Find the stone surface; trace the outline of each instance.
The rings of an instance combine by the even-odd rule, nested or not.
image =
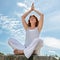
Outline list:
[[[58,60],[54,58],[55,57],[47,56],[41,56],[33,55],[28,59],[23,55],[7,55],[3,56],[0,56],[0,60]]]
[[[5,56],[5,59],[3,60],[27,60],[27,58],[23,55],[9,55]]]
[[[2,55],[0,55],[0,60],[4,60],[4,56]]]
[[[34,55],[33,60],[58,60],[56,58],[49,56],[35,56]]]

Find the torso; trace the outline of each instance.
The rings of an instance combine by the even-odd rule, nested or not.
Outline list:
[[[37,27],[33,28],[35,29],[28,28],[26,31],[26,35],[25,44],[26,48],[35,38],[39,37],[39,32]]]

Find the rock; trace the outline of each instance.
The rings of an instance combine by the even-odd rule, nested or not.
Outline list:
[[[5,60],[27,60],[27,58],[23,55],[7,55],[6,57],[5,55]]]
[[[39,56],[35,55],[33,58],[33,60],[57,60],[57,59],[51,56]]]
[[[33,55],[28,59],[23,55],[2,55],[1,57],[0,55],[0,60],[58,60],[54,58],[55,57],[47,56],[41,56]]]

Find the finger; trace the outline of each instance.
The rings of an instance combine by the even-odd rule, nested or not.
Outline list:
[[[32,3],[32,6],[34,6],[34,3]]]
[[[32,3],[32,7],[34,4],[35,3]]]

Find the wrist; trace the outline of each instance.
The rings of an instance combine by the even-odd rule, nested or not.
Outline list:
[[[32,11],[30,8],[29,13]]]
[[[30,12],[34,10],[30,9]]]
[[[33,10],[36,12],[36,9]]]

